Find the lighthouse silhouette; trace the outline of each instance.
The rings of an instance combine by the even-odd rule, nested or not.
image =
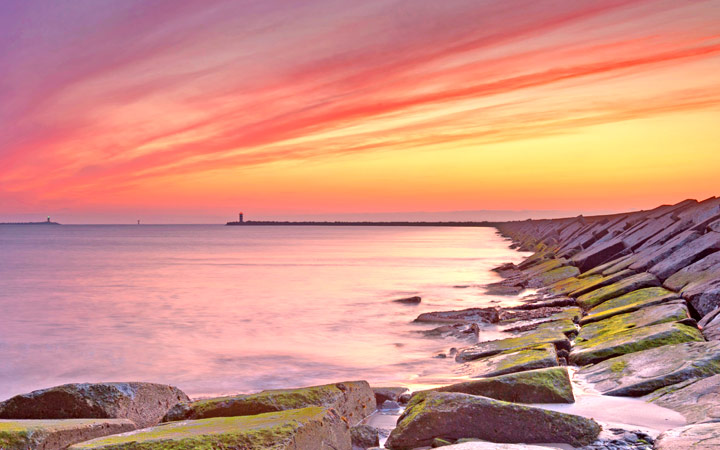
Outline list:
[[[238,222],[241,223],[245,222],[244,221],[243,214],[241,211],[239,214],[239,218]]]

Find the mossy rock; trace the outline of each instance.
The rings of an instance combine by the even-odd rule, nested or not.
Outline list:
[[[661,287],[652,287],[637,290],[609,300],[588,311],[587,315],[580,319],[581,326],[594,322],[600,321],[616,315],[636,311],[642,308],[667,302],[681,299],[678,295]]]
[[[436,437],[454,441],[463,438],[475,438],[498,443],[543,443],[552,442],[565,443],[575,446],[587,445],[595,440],[601,428],[595,421],[583,417],[466,394],[438,392],[427,392],[413,397],[388,439],[385,446],[393,450],[405,450],[430,445]]]
[[[491,377],[511,373],[535,369],[558,366],[557,354],[555,346],[551,344],[547,344],[517,351],[506,352],[499,354],[474,360],[466,363],[462,365],[461,370],[468,375],[478,378],[481,377]]]
[[[576,290],[571,292],[569,295],[576,298],[606,286],[614,284],[634,275],[633,271],[627,270],[605,276],[603,276],[593,282],[581,287]]]
[[[543,290],[557,295],[567,295],[584,287],[592,285],[596,282],[604,278],[600,275],[596,275],[583,278],[573,277],[562,280],[549,285]]]
[[[218,417],[247,416],[270,412],[303,408],[309,406],[321,406],[336,409],[340,415],[346,418],[350,424],[354,425],[373,412],[376,408],[375,394],[366,381],[352,381],[340,383],[295,389],[269,390],[254,394],[240,395],[206,399],[193,402],[179,404],[168,412],[163,421],[193,420]]]
[[[456,392],[482,396],[499,400],[520,403],[571,403],[575,402],[569,376],[566,367],[551,367],[514,373],[445,386],[432,390],[440,392]]]
[[[612,267],[625,261],[633,256],[632,254],[627,254],[611,260],[603,264],[597,266],[589,270],[582,273],[578,278],[586,278],[598,276],[603,276],[603,272]]]
[[[252,416],[226,417],[167,423],[137,431],[92,440],[71,446],[69,450],[210,450],[221,449],[266,450],[322,450],[349,449],[351,445],[350,429],[345,421],[333,410],[320,407],[307,408],[260,414]]]
[[[661,324],[630,329],[614,333],[602,335],[590,341],[577,342],[570,353],[570,362],[580,366],[596,363],[613,357],[641,351],[657,347],[695,341],[699,342],[704,340],[702,333],[696,328],[677,323],[661,323]]]
[[[647,273],[641,273],[629,277],[617,282],[603,287],[580,296],[577,299],[578,305],[585,310],[591,309],[610,299],[621,296],[630,292],[643,288],[660,286],[660,281],[654,275]]]
[[[574,277],[579,274],[579,270],[573,266],[565,266],[561,267],[558,267],[549,271],[534,275],[528,280],[527,286],[531,288],[536,288],[550,285],[559,281]]]
[[[556,348],[570,349],[570,343],[566,335],[558,331],[545,329],[544,331],[539,329],[534,331],[529,332],[510,338],[479,343],[471,347],[461,349],[456,357],[457,361],[462,362],[469,361],[487,356],[491,356],[500,353],[516,350],[526,349],[549,343],[555,345]]]
[[[591,342],[598,338],[636,328],[664,323],[681,321],[689,317],[689,312],[684,301],[680,300],[645,307],[629,313],[619,314],[603,320],[589,323],[583,326],[575,340],[576,344],[587,342]]]
[[[0,423],[0,449],[7,450],[31,450],[35,449],[50,450],[61,450],[73,444],[104,436],[126,432],[136,429],[138,425],[127,419],[70,419],[48,420],[12,420],[2,419]]]
[[[659,347],[612,358],[580,369],[576,374],[579,378],[593,385],[600,392],[607,395],[624,396],[642,396],[661,388],[693,379],[698,379],[720,374],[720,340],[710,342],[690,342]]]

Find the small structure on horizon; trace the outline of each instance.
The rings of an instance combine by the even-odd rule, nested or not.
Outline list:
[[[244,221],[243,211],[239,213],[239,218],[238,222],[241,223],[245,222]]]

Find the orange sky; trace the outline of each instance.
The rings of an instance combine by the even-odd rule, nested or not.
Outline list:
[[[249,217],[264,218],[382,212],[480,210],[550,210],[570,213],[635,209],[720,194],[720,1],[599,0],[595,2],[518,0],[506,2],[472,0],[262,1],[55,2],[43,5],[17,0],[0,4],[0,194],[0,220],[30,220],[49,214],[63,222],[215,222],[244,210]]]

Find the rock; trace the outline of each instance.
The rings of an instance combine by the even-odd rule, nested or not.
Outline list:
[[[626,249],[625,244],[619,239],[613,240],[595,244],[573,256],[571,259],[572,263],[579,268],[581,272],[585,272],[618,256],[622,256],[622,252]]]
[[[372,390],[375,396],[376,402],[378,406],[383,404],[386,400],[393,401],[397,402],[400,396],[408,391],[408,389],[404,387],[373,387]]]
[[[689,314],[688,310],[683,299],[641,308],[633,312],[615,315],[607,319],[586,324],[581,328],[580,332],[575,340],[576,344],[594,340],[600,337],[632,329],[669,322],[677,322],[688,318]]]
[[[556,297],[549,299],[545,300],[529,301],[521,305],[505,308],[503,310],[531,310],[547,308],[558,307],[575,306],[576,304],[575,299],[568,297]]]
[[[429,392],[414,396],[386,442],[387,447],[394,450],[405,450],[431,444],[434,438],[453,440],[464,438],[474,438],[503,443],[535,443],[558,442],[578,446],[591,443],[599,434],[600,426],[593,420],[577,416],[465,394],[437,392]]]
[[[654,450],[715,450],[720,447],[720,423],[708,423],[706,424],[697,424],[669,430],[661,434],[656,441]]]
[[[518,285],[510,284],[503,282],[499,282],[497,283],[492,283],[484,286],[485,294],[490,295],[516,295],[526,289],[522,285]]]
[[[431,444],[431,448],[435,448],[444,447],[452,444],[453,442],[450,441],[445,439],[439,438],[434,438]]]
[[[36,449],[49,450],[61,450],[72,444],[104,436],[130,431],[138,428],[135,423],[127,419],[63,419],[59,420],[0,420],[0,448],[4,450],[32,450]]]
[[[493,307],[487,307],[483,308],[472,308],[456,311],[444,311],[424,313],[418,316],[414,321],[420,323],[475,323],[479,322],[496,323],[500,320],[498,309]]]
[[[624,396],[641,396],[670,385],[696,378],[704,378],[720,373],[720,341],[712,342],[691,342],[655,348],[609,359],[594,365],[582,368],[577,372],[577,376],[595,385],[596,389],[605,395]]]
[[[611,260],[603,264],[597,266],[587,271],[582,273],[578,278],[587,278],[600,276],[607,275],[605,271],[611,268],[621,264],[628,259],[632,258],[633,254],[627,254]],[[612,271],[607,274],[610,274],[618,271],[616,270]]]
[[[458,323],[448,324],[428,330],[419,330],[417,332],[427,337],[437,338],[438,337],[450,337],[458,339],[470,339],[474,341],[477,339],[479,331],[479,326],[475,323],[470,324]]]
[[[642,250],[633,257],[632,263],[628,268],[638,271],[646,271],[651,267],[670,256],[672,253],[700,237],[700,233],[693,230],[685,230],[661,245],[647,248]]]
[[[716,308],[713,312],[707,315],[701,320],[700,324],[703,334],[707,340],[720,340],[720,308]],[[706,322],[706,317],[708,319]]]
[[[422,300],[420,296],[411,296],[413,297],[402,298],[393,300],[393,302],[397,303],[413,305],[420,304]]]
[[[612,298],[618,297],[633,291],[643,288],[660,286],[660,281],[654,275],[647,273],[641,273],[624,279],[620,281],[585,294],[577,298],[577,302],[579,306],[586,310],[593,308],[602,303]]]
[[[601,288],[621,281],[634,275],[635,275],[635,272],[630,270],[621,270],[619,272],[604,276],[592,283],[588,283],[576,290],[571,292],[570,295],[576,298]]]
[[[350,428],[352,446],[352,450],[364,450],[379,445],[379,434],[377,429],[368,425],[358,425]]]
[[[701,316],[708,314],[714,309],[720,305],[720,278],[715,278],[705,282],[699,282],[691,283],[682,290],[681,294],[695,310]]]
[[[446,450],[546,450],[559,449],[559,447],[540,446],[521,444],[502,444],[491,442],[474,440],[474,441],[450,445],[445,447]]]
[[[691,283],[702,283],[720,278],[720,252],[716,252],[711,254],[700,260],[680,270],[669,277],[663,284],[664,287],[674,291],[680,291]]]
[[[578,276],[580,272],[575,266],[562,266],[549,271],[534,275],[529,279],[526,286],[530,288],[536,288],[550,285],[559,281]]]
[[[552,367],[508,374],[440,387],[432,390],[440,392],[455,392],[482,396],[504,401],[520,403],[574,403],[574,399],[571,382],[566,367]]]
[[[720,233],[711,231],[701,236],[676,250],[666,258],[651,267],[648,271],[664,281],[673,274],[710,254],[720,250]]]
[[[406,405],[410,400],[412,395],[410,392],[402,394],[398,398],[398,403],[401,405]]]
[[[696,423],[712,421],[720,421],[720,375],[715,375],[702,379],[694,380],[669,386],[658,390],[649,395],[647,400],[658,405],[681,413],[686,419],[688,423]]]
[[[640,289],[606,301],[602,304],[588,311],[587,315],[579,320],[582,326],[594,322],[606,319],[615,315],[636,311],[642,308],[680,299],[676,294],[660,287],[647,288]]]
[[[702,333],[696,328],[676,323],[662,323],[656,325],[634,328],[600,336],[590,341],[577,342],[570,352],[570,362],[579,366],[596,363],[612,357],[633,353],[657,347],[694,341],[704,341]]]
[[[352,381],[333,384],[294,389],[269,390],[254,394],[233,396],[205,399],[192,402],[179,404],[168,412],[163,421],[193,420],[217,417],[248,416],[264,413],[302,408],[310,406],[320,406],[334,409],[352,425],[356,424],[376,409],[375,395],[366,381]]]
[[[603,279],[603,276],[599,275],[590,276],[581,278],[577,277],[568,278],[545,287],[540,291],[547,292],[558,295],[567,295],[584,287]]]
[[[568,336],[574,336],[578,331],[574,322],[569,319],[560,319],[562,320],[535,322],[503,330],[506,332],[524,332],[536,330],[550,330],[562,333]]]
[[[521,321],[552,317],[552,316],[563,313],[565,309],[561,307],[540,307],[532,309],[516,309],[512,308],[502,308],[499,313],[500,323],[505,324]]]
[[[481,342],[471,347],[461,349],[456,356],[456,361],[461,362],[469,361],[484,357],[515,350],[525,349],[548,343],[553,344],[557,348],[570,349],[570,342],[565,334],[552,330],[538,330],[529,332],[510,338],[485,342]]]
[[[535,369],[558,366],[557,353],[554,345],[550,344],[546,344],[514,352],[508,352],[488,357],[477,359],[466,363],[461,366],[461,371],[474,378],[485,377],[491,377],[511,373]]]
[[[259,414],[251,416],[225,417],[167,423],[134,432],[120,434],[71,445],[70,450],[173,450],[225,448],[230,449],[257,450],[273,449],[282,450],[328,450],[351,449],[350,429],[335,410],[315,406],[306,408]]]
[[[158,424],[167,411],[180,402],[186,402],[190,399],[176,387],[152,383],[130,382],[128,383],[86,383],[68,384],[18,395],[0,403],[0,419],[58,419],[81,418],[128,418],[142,428]]]

